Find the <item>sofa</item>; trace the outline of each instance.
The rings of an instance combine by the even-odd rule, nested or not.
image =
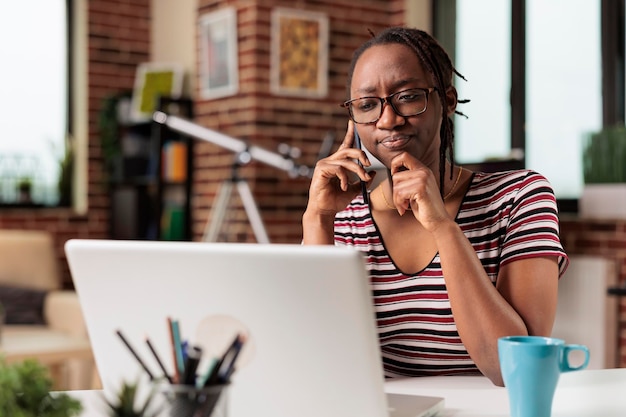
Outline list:
[[[0,302],[3,306],[4,316],[3,334],[8,337],[12,329],[19,331],[27,327],[29,332],[34,329],[43,332],[60,332],[67,336],[89,340],[79,301],[75,290],[63,289],[60,262],[56,252],[52,233],[41,230],[0,230]],[[72,390],[94,388],[95,370],[93,360],[69,360],[52,374],[55,388]],[[0,356],[2,353],[2,335],[0,335]]]

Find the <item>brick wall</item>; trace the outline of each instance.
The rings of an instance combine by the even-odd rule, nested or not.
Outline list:
[[[282,142],[301,148],[303,155],[299,162],[313,166],[323,138],[329,132],[335,134],[337,143],[342,139],[347,121],[344,111],[336,104],[344,100],[346,73],[351,54],[355,47],[368,37],[367,28],[376,31],[391,24],[402,24],[404,20],[404,0],[371,0],[356,2],[347,0],[311,1],[214,1],[200,0],[198,10],[200,14],[228,5],[237,7],[239,28],[240,93],[233,97],[196,103],[197,122],[272,151]],[[88,213],[78,216],[68,209],[4,210],[0,213],[0,229],[46,229],[54,234],[66,287],[72,286],[62,246],[70,238],[107,238],[109,230],[109,203],[97,126],[98,116],[103,100],[108,96],[132,89],[137,64],[150,60],[150,0],[89,0],[88,5],[88,127]],[[272,96],[269,91],[270,13],[277,6],[324,12],[330,17],[329,76],[329,95],[323,99],[298,99]],[[307,200],[308,180],[304,178],[290,178],[285,172],[254,162],[241,170],[241,175],[249,180],[267,230],[272,242],[298,242],[301,237],[300,219]],[[194,239],[199,240],[207,223],[216,193],[223,181],[229,177],[233,155],[209,143],[198,143],[196,148],[193,208]],[[236,198],[226,224],[224,241],[254,241],[254,236]]]
[[[345,0],[313,1],[218,1],[200,0],[198,15],[219,9],[227,5],[236,8],[238,21],[239,91],[237,95],[216,100],[196,102],[196,121],[203,125],[271,151],[276,152],[281,142],[301,149],[303,155],[296,162],[310,166],[314,165],[324,136],[329,133],[336,135],[335,147],[344,137],[347,121],[345,110],[337,105],[345,100],[345,86],[347,71],[353,50],[369,37],[368,28],[375,32],[391,24],[402,24],[404,20],[404,0],[358,1]],[[275,96],[270,91],[270,74],[271,12],[276,7],[294,8],[325,13],[329,18],[329,53],[328,96],[323,98],[299,98]],[[301,216],[306,205],[309,179],[305,178],[290,178],[288,174],[278,169],[255,162],[244,167],[240,172],[251,186],[265,226],[271,241],[275,243],[295,243],[301,240]],[[211,220],[211,208],[221,184],[230,177],[230,168],[234,155],[209,143],[199,143],[196,147],[193,211],[195,239],[200,239],[207,223]],[[256,241],[236,193],[228,209],[228,217],[222,225],[220,240],[235,241]]]
[[[0,229],[27,229],[48,230],[53,233],[65,283],[65,287],[70,288],[72,284],[63,249],[64,243],[71,238],[107,238],[109,228],[109,201],[105,186],[99,137],[97,130],[98,115],[103,99],[109,95],[133,88],[136,64],[149,60],[150,22],[150,0],[88,0],[88,69],[88,105],[89,125],[88,148],[88,213],[83,216],[75,215],[72,210],[59,208],[35,210],[4,210],[0,212]]]
[[[619,285],[626,286],[626,220],[591,220],[562,216],[560,225],[562,239],[566,252],[570,255],[592,255],[604,257],[616,261]],[[618,352],[619,358],[618,367],[626,367],[626,297],[620,297],[618,304]]]

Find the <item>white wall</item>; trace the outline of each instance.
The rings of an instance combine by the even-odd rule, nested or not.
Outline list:
[[[407,14],[406,18],[407,26],[420,29],[432,34],[432,15],[431,0],[406,0],[406,6]]]
[[[184,94],[191,96],[195,95],[196,75],[196,35],[198,0],[152,0],[151,15],[151,61],[156,62],[179,63],[183,65],[186,73],[184,89]]]
[[[616,296],[607,295],[607,288],[617,286],[616,261],[601,257],[579,255],[570,257],[570,266],[559,281],[559,289],[557,311],[552,336],[563,339],[566,343],[586,345],[590,351],[589,369],[613,368],[617,365],[618,327],[617,323],[618,301]]]

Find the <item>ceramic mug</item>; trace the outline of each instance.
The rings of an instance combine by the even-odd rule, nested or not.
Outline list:
[[[509,336],[498,339],[498,352],[502,376],[508,393],[511,417],[550,417],[554,393],[561,373],[566,372],[581,370],[587,367],[589,360],[589,350],[585,345],[565,344],[564,340],[549,337],[529,336]],[[578,366],[570,366],[569,355],[571,351],[581,351],[584,355],[583,363]]]

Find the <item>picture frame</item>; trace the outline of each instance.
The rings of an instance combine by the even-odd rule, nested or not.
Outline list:
[[[328,56],[329,20],[325,13],[284,8],[276,8],[272,11],[271,20],[271,48],[270,89],[272,93],[278,95],[320,98],[326,97],[328,90]]]
[[[235,7],[229,7],[205,14],[199,17],[200,56],[199,65],[199,94],[201,99],[213,99],[236,94],[238,90],[238,50],[237,27],[237,13]]]
[[[153,112],[156,111],[158,96],[169,96],[175,98],[179,98],[182,94],[184,71],[182,65],[174,63],[162,63],[146,62],[138,65],[136,72],[135,82],[131,99],[131,105],[129,117],[130,121],[135,122],[146,122],[151,120]]]

